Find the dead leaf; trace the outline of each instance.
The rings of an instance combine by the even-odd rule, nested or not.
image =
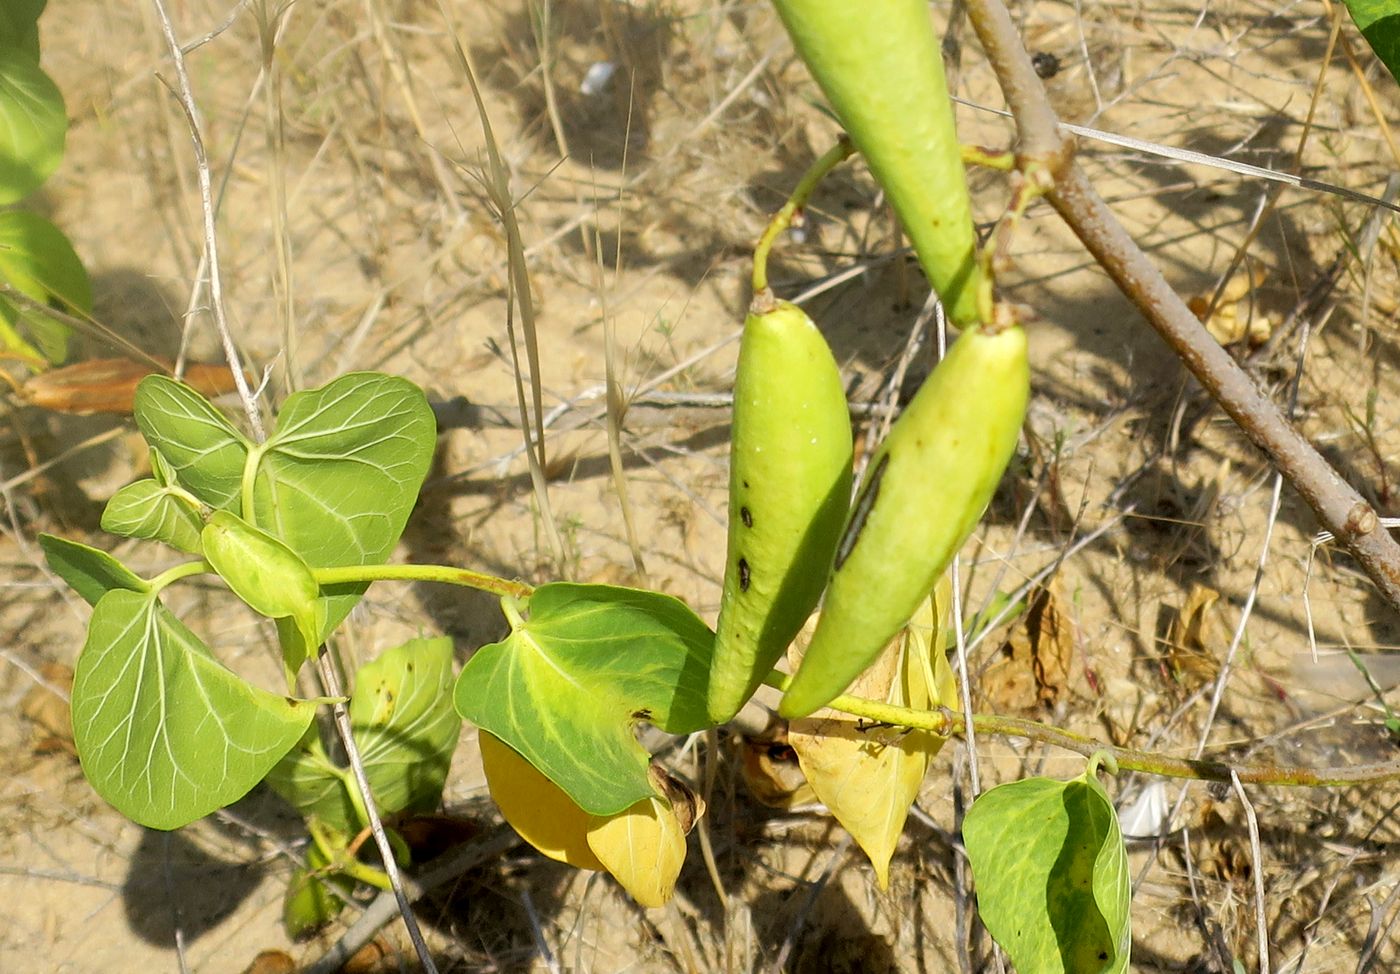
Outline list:
[[[546,856],[582,869],[601,870],[606,868],[590,848],[587,835],[592,817],[571,800],[568,795],[512,748],[485,731],[480,731],[478,737],[483,769],[491,795],[506,820],[524,840]]]
[[[356,951],[341,969],[341,974],[397,974],[405,968],[400,953],[381,935]]]
[[[758,802],[768,807],[787,809],[816,803],[818,800],[800,767],[796,753],[789,743],[786,730],[779,726],[770,736],[763,738],[744,738],[741,742],[741,774],[750,793]]]
[[[825,707],[812,716],[790,722],[788,736],[803,771],[814,792],[869,856],[881,888],[887,890],[889,865],[909,811],[929,767],[946,740],[929,732],[889,726],[874,726]],[[950,589],[946,575],[935,591],[877,661],[850,687],[849,694],[909,708],[926,709],[936,706],[958,707],[955,679],[946,657],[946,620]]]
[[[279,950],[264,950],[258,954],[245,970],[243,974],[295,974],[297,966],[293,959],[286,952]]]
[[[1220,596],[1217,591],[1198,583],[1193,586],[1182,607],[1170,623],[1167,636],[1168,650],[1167,658],[1174,676],[1179,682],[1193,687],[1214,679],[1219,671],[1218,651],[1225,641],[1218,613],[1213,609]]]
[[[1000,651],[1002,658],[987,669],[980,682],[982,690],[997,711],[1033,711],[1043,704],[1054,705],[1067,688],[1074,657],[1076,639],[1072,620],[1062,611],[1056,583],[1052,581],[1049,586],[1038,586],[1029,593],[1027,609],[1018,620]]]
[[[1188,307],[1205,325],[1208,332],[1223,346],[1247,341],[1252,346],[1257,346],[1268,340],[1275,326],[1274,320],[1260,310],[1254,292],[1266,279],[1267,271],[1262,265],[1254,264],[1251,269],[1237,271],[1226,283],[1213,313],[1207,316],[1213,291],[1196,295],[1188,299]]]
[[[36,374],[27,379],[19,389],[20,396],[29,404],[52,411],[82,415],[98,413],[130,415],[132,411],[136,387],[142,379],[151,374],[169,374],[174,364],[162,358],[160,367],[126,358],[110,358],[90,360]],[[188,363],[182,381],[203,395],[213,397],[225,394],[236,388],[232,372],[227,366],[207,363]]]
[[[684,834],[688,835],[693,829],[697,821],[705,814],[706,804],[702,797],[684,782],[668,773],[660,766],[654,763],[649,768],[649,778],[652,784],[671,805]]]

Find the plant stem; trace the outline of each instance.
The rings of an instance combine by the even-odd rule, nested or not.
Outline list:
[[[1072,160],[1072,143],[1060,134],[1057,119],[1001,0],[968,0],[969,16],[997,74],[1019,133],[1018,158],[1048,165],[1057,179],[1047,198],[1079,239],[1207,391],[1311,507],[1321,523],[1347,547],[1390,605],[1400,610],[1400,546],[1379,524],[1375,511],[1285,418],[1280,410],[1206,330],[1114,216]]]
[[[193,575],[212,572],[212,568],[206,560],[198,559],[174,566],[148,580],[153,592],[157,592],[178,580]]]
[[[343,701],[332,704],[334,723],[358,790],[363,799],[367,819],[408,934],[424,971],[430,974],[438,973],[404,890],[394,853],[378,813],[354,736],[347,709]],[[344,696],[337,671],[328,652],[323,646],[317,657],[318,668],[328,692],[336,696]]]
[[[1116,747],[1087,736],[1026,719],[990,714],[973,714],[970,727],[977,734],[1022,738],[1067,749],[1089,758],[1102,751],[1124,771],[1137,771],[1169,777],[1231,783],[1235,775],[1240,781],[1253,784],[1299,787],[1334,787],[1371,784],[1400,779],[1400,761],[1331,768],[1291,767],[1276,765],[1233,765],[1225,761],[1190,759],[1154,752]],[[968,734],[968,721],[963,714],[946,707],[918,710],[842,694],[831,701],[828,708],[879,724],[927,731],[943,737]],[[775,669],[763,682],[784,691],[792,678]]]
[[[781,209],[771,218],[754,249],[752,280],[753,293],[758,295],[768,291],[767,264],[768,255],[777,237],[789,227],[798,211],[804,207],[820,181],[839,164],[855,153],[855,147],[848,137],[843,135],[837,144],[816,160],[804,174]]]
[[[451,566],[406,564],[385,564],[387,565],[341,566],[313,569],[313,577],[322,588],[334,585],[379,581],[424,581],[458,585],[472,588],[500,596],[508,596],[520,599],[528,598],[534,589],[526,582],[509,580],[488,574]]]

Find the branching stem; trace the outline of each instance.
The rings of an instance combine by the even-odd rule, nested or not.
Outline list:
[[[1073,142],[1063,136],[1040,79],[1036,75],[1002,0],[968,0],[968,15],[995,71],[1018,129],[1018,161],[1046,166],[1056,179],[1046,197],[1082,243],[1212,397],[1308,503],[1324,527],[1344,543],[1390,605],[1400,610],[1400,545],[1379,524],[1375,509],[1333,469],[1205,328],[1166,281],[1157,267],[1139,248],[1073,161]]]

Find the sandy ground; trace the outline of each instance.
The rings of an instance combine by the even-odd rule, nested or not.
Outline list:
[[[727,413],[700,396],[729,390],[751,241],[834,131],[767,6],[702,0],[449,3],[511,173],[537,307],[546,409],[571,403],[550,433],[550,507],[562,544],[552,549],[522,461],[509,342],[505,238],[483,192],[481,123],[438,5],[417,0],[302,0],[281,17],[271,76],[262,71],[255,2],[188,58],[221,198],[219,234],[230,315],[249,363],[272,368],[272,395],[356,369],[384,369],[419,381],[452,421],[400,553],[528,579],[647,580],[714,619],[723,560]],[[1033,716],[1119,743],[1189,753],[1200,739],[1229,759],[1324,765],[1395,758],[1376,700],[1342,650],[1355,649],[1384,689],[1400,683],[1397,619],[1344,557],[1322,554],[1307,575],[1314,517],[1287,488],[1270,535],[1273,475],[1043,206],[1034,207],[1018,239],[1006,294],[1031,308],[1035,396],[1024,449],[963,562],[970,610],[1058,562],[1053,594],[1064,632],[1054,664],[996,631],[973,650],[979,707]],[[62,704],[46,690],[80,649],[87,608],[44,570],[33,537],[46,530],[108,546],[143,572],[166,556],[96,531],[104,501],[138,473],[144,451],[128,420],[56,416],[14,404],[0,428],[5,510],[0,628],[0,971],[243,971],[263,949],[309,963],[341,932],[290,945],[280,927],[281,896],[301,834],[294,816],[261,790],[224,815],[167,835],[132,826],[92,794],[64,743]],[[930,774],[885,893],[829,818],[756,804],[729,741],[708,819],[729,904],[722,908],[694,845],[673,907],[641,912],[610,883],[516,850],[470,874],[423,913],[447,970],[544,970],[615,971],[936,971],[956,969],[963,898],[953,845],[956,801],[966,801],[968,753],[951,746]],[[1397,161],[1365,96],[1372,85],[1383,117],[1400,121],[1395,83],[1360,49],[1360,76],[1339,51],[1324,70],[1330,22],[1318,5],[1030,2],[1015,9],[1030,49],[1059,59],[1048,89],[1066,121],[1289,171],[1320,83],[1302,174],[1376,195]],[[1134,969],[1148,971],[1256,970],[1254,871],[1263,870],[1273,968],[1289,971],[1387,970],[1399,965],[1400,836],[1394,787],[1346,791],[1253,789],[1262,847],[1254,856],[1238,799],[1198,784],[1185,788],[1180,831],[1160,847],[1134,848]],[[93,276],[97,320],[153,352],[216,355],[204,301],[186,316],[202,243],[193,159],[152,5],[70,0],[44,15],[44,64],[64,91],[72,124],[65,164],[32,203],[68,231]],[[1182,294],[1209,293],[1241,247],[1257,281],[1236,303],[1238,317],[1280,325],[1358,238],[1368,207],[1087,140],[1080,156],[1107,199]],[[1302,349],[1296,326],[1265,347],[1233,346],[1281,400],[1299,354],[1306,355],[1296,414],[1303,430],[1384,513],[1394,513],[1397,236],[1388,223],[1373,251],[1347,263]],[[772,276],[783,296],[808,295],[860,402],[882,396],[926,292],[863,168],[840,169],[815,196],[803,237],[782,242]],[[419,586],[379,585],[350,621],[343,648],[359,660],[422,630],[452,634],[463,657],[504,630],[491,599]],[[210,591],[192,590],[179,607],[227,663],[262,679],[273,673],[274,636]],[[1081,758],[995,738],[977,742],[983,780],[1080,773]],[[625,427],[625,500],[609,468],[601,392],[608,353],[635,402]],[[495,820],[466,731],[446,797],[447,809],[488,829]],[[966,45],[957,90],[980,107],[1002,104],[979,51]],[[198,38],[227,20],[230,2],[174,3],[177,35]],[[959,107],[960,134],[971,143],[1007,145],[1008,123],[983,109]],[[973,173],[978,220],[995,220],[1007,198],[1003,176]],[[1258,588],[1212,724],[1205,717],[1245,601]],[[598,91],[581,90],[591,65],[618,69]],[[1320,662],[1310,659],[1303,592],[1309,592]],[[627,540],[624,504],[639,527],[639,565]],[[990,970],[986,937],[974,937],[972,966]],[[290,247],[289,281],[276,260],[281,228]],[[677,774],[699,774],[690,750],[674,758]]]

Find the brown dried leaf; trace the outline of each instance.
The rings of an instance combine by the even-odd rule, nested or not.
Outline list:
[[[245,970],[243,974],[295,974],[297,966],[291,956],[284,951],[278,950],[264,950],[258,954]]]
[[[90,360],[36,374],[27,379],[20,389],[20,396],[29,404],[53,411],[81,415],[99,413],[130,415],[136,387],[149,374],[168,374],[174,366],[167,360],[160,360],[162,367],[125,358]],[[226,365],[189,363],[181,380],[203,395],[213,397],[231,392],[235,387],[233,374]]]
[[[933,760],[946,739],[929,732],[889,726],[872,726],[825,707],[810,717],[790,722],[789,740],[816,795],[848,831],[870,858],[882,890],[888,888],[888,868],[910,807]],[[875,665],[862,675],[848,693],[918,710],[940,705],[958,707],[955,681],[945,653],[945,627],[950,590],[946,576],[903,631],[890,644]]]
[[[1167,637],[1169,662],[1174,676],[1179,681],[1194,687],[1215,678],[1219,671],[1218,651],[1225,641],[1218,612],[1213,609],[1220,596],[1217,591],[1198,583],[1193,586],[1184,604],[1169,625]]]
[[[796,753],[789,744],[786,730],[779,728],[769,737],[761,739],[746,738],[741,741],[741,774],[750,793],[758,802],[769,807],[787,809],[818,802],[816,796],[800,768]]]
[[[1038,586],[1029,594],[1029,605],[1001,648],[1002,659],[988,668],[981,680],[982,689],[997,711],[1032,711],[1042,704],[1051,705],[1057,702],[1067,687],[1074,658],[1076,638],[1073,622],[1062,610],[1056,582],[1047,586]]]

